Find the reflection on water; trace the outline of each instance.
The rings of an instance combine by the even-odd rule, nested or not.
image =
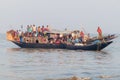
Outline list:
[[[15,52],[16,51],[20,51],[24,52],[33,53],[37,51],[42,52],[55,52],[53,51],[61,52],[59,51],[68,52],[87,52],[83,50],[73,50],[59,49],[46,49],[32,48],[7,48],[7,51]],[[102,54],[110,54],[108,52],[102,51],[86,51],[88,52],[92,52]]]
[[[62,51],[66,52],[70,50],[58,49],[45,49],[33,48],[7,48],[7,50],[13,52],[18,51],[16,52],[20,51],[23,52],[30,53],[43,52],[52,52],[52,53],[56,51],[58,52]]]
[[[111,62],[112,58],[111,53],[109,53],[105,51],[84,51],[76,50],[78,51],[71,50],[53,49],[38,49],[14,48],[7,48],[7,53],[9,56],[9,68],[11,73],[9,74],[17,75],[15,74],[20,75],[16,77],[20,77],[24,79],[28,79],[27,78],[32,76],[33,80],[40,80],[37,78],[45,79],[49,79],[53,78],[53,80],[57,80],[58,77],[58,80],[62,80],[61,78],[69,77],[73,76],[84,77],[90,77],[90,79],[96,79],[94,80],[101,78],[102,80],[104,76],[100,77],[100,74],[101,76],[103,72],[106,74],[110,74],[107,76],[112,75],[109,73],[111,72],[107,70],[112,68],[111,67],[107,65],[111,64]]]
[[[46,61],[48,65],[48,63],[52,63],[59,64],[57,63],[64,64],[83,64],[88,63],[86,64],[91,64],[91,60],[92,62],[94,59],[94,63],[97,64],[105,64],[109,63],[112,59],[111,53],[110,53],[103,51],[82,51],[76,50],[78,51],[71,50],[55,49],[33,49],[29,48],[31,49],[25,48],[7,48],[7,53],[13,53],[9,55],[11,56],[12,55],[19,56],[18,58],[18,60],[21,55],[23,59],[24,58],[28,58],[27,60],[32,59],[33,61],[37,59],[38,60],[44,62],[42,63],[46,63]],[[28,57],[29,55],[29,58]]]

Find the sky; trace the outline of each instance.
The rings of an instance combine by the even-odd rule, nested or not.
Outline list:
[[[18,29],[22,24],[26,29],[26,25],[34,24],[37,26],[42,25],[47,26],[45,25],[49,25],[53,28],[63,30],[66,28],[69,30],[73,30],[77,29],[79,30],[83,30],[83,28],[86,33],[97,33],[96,30],[99,25],[102,29],[103,33],[119,33],[120,23],[120,0],[0,0],[0,33],[5,33],[7,30],[12,29]]]

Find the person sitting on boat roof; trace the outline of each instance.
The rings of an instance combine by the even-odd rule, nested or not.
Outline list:
[[[39,26],[38,26],[37,31],[40,35],[41,29],[41,27]]]
[[[29,32],[29,30],[30,26],[28,24],[27,26],[27,32]]]
[[[49,31],[49,26],[47,25],[45,29],[44,27],[44,31]]]
[[[36,31],[37,30],[35,25],[33,24],[32,28],[32,32],[35,33]]]
[[[38,26],[37,30],[38,36],[43,36],[43,34],[40,26]]]
[[[45,29],[43,25],[42,26],[41,30],[42,32],[43,33]]]
[[[29,33],[32,33],[32,25],[30,25],[29,28]]]

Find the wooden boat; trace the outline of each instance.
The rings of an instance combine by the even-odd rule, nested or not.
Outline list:
[[[98,50],[99,51],[103,49],[113,42],[114,41],[110,41],[115,38],[113,34],[113,36],[108,36],[103,39],[105,40],[101,39],[103,40],[96,39],[98,38],[93,39],[83,44],[82,43],[78,43],[78,45],[72,44],[73,43],[69,44],[62,43],[58,44],[52,43],[53,44],[49,43],[45,43],[33,42],[28,42],[22,41],[21,43],[21,40],[19,40],[13,36],[13,33],[16,31],[12,30],[11,30],[7,32],[7,37],[6,35],[7,39],[8,40],[14,43],[20,47],[23,48],[37,48],[52,49],[62,49],[77,50]],[[63,31],[62,33],[64,33]],[[51,32],[50,34],[52,34]]]
[[[54,44],[46,43],[48,44],[44,43],[27,43],[23,42],[11,41],[20,47],[23,48],[38,48],[51,49],[62,49],[75,50],[86,50],[99,51],[103,49],[113,42],[113,41],[102,42],[98,43],[93,43],[85,45],[73,45],[61,44],[63,43],[59,44]]]

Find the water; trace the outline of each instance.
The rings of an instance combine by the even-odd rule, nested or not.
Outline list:
[[[75,76],[80,78],[81,77],[85,78],[88,77],[92,80],[120,80],[120,52],[119,54],[120,48],[120,37],[116,38],[113,43],[106,48],[101,51],[84,51],[76,50],[78,51],[71,50],[51,49],[45,50],[47,49],[24,49],[20,48],[14,44],[6,40],[5,36],[4,34],[0,34],[0,76],[0,80],[64,80],[68,78]]]

